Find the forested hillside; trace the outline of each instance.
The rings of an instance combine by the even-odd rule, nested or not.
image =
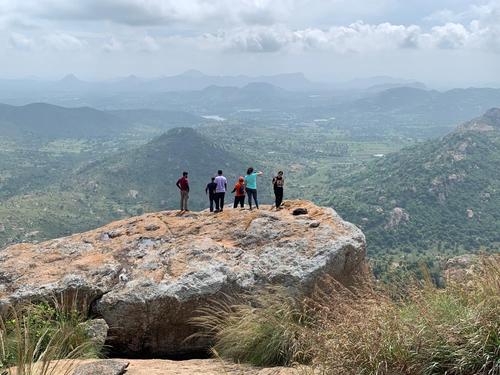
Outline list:
[[[500,109],[491,109],[481,117],[466,123],[444,138],[430,141],[407,148],[370,163],[336,183],[330,202],[345,218],[360,225],[367,235],[369,250],[373,257],[384,254],[421,253],[436,250],[440,253],[464,251],[476,251],[482,248],[494,249],[500,242]]]

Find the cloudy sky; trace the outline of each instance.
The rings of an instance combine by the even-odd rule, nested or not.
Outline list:
[[[267,74],[302,71],[312,80],[342,81],[358,77],[385,75],[415,79],[436,85],[500,85],[500,0],[187,0],[0,0],[0,77],[7,78],[33,76],[44,78],[59,78],[71,72],[84,79],[101,79],[134,74],[147,77],[176,74],[189,69],[196,69],[209,74]]]

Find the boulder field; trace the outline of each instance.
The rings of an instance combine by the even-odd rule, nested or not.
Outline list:
[[[90,317],[104,319],[110,327],[107,342],[115,353],[126,356],[168,356],[185,355],[207,349],[207,338],[186,339],[196,332],[196,327],[190,324],[198,309],[224,293],[231,293],[235,291],[254,292],[269,284],[307,291],[322,276],[329,275],[344,283],[353,282],[353,276],[363,267],[366,253],[364,235],[356,226],[342,220],[332,208],[319,207],[307,201],[287,201],[281,211],[271,211],[269,206],[254,210],[227,209],[222,213],[215,214],[205,211],[180,214],[176,210],[152,213],[115,222],[91,231],[37,244],[16,244],[0,251],[0,304],[2,308],[21,301],[47,299],[63,294],[72,294],[86,300]]]

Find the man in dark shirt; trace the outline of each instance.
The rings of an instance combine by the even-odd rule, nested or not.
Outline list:
[[[273,181],[273,186],[275,197],[275,204],[276,210],[280,210],[281,209],[281,205],[283,201],[284,187],[284,182],[283,171],[279,171],[277,176],[274,177],[272,183]]]
[[[215,193],[217,185],[215,182],[215,177],[212,177],[211,182],[207,184],[205,191],[206,191],[206,194],[208,194],[210,205],[210,212],[214,212]]]
[[[183,176],[177,181],[176,186],[179,188],[180,192],[181,199],[180,200],[180,208],[181,212],[188,211],[189,188],[188,173],[189,172],[183,172]]]

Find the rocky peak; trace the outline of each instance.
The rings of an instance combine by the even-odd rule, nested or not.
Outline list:
[[[496,127],[500,127],[500,108],[490,108],[483,116],[484,121],[491,125]]]
[[[354,274],[362,267],[365,256],[365,239],[363,233],[355,226],[342,220],[333,209],[320,207],[305,201],[287,201],[282,211],[271,211],[269,206],[255,211],[231,209],[218,214],[207,212],[192,212],[182,215],[175,211],[152,213],[116,222],[95,230],[38,244],[19,244],[4,249],[0,255],[0,301],[3,306],[22,300],[33,298],[49,298],[52,294],[77,290],[91,302],[93,316],[103,318],[110,327],[109,343],[118,353],[126,355],[170,355],[202,350],[208,346],[206,339],[184,340],[196,331],[188,322],[199,308],[223,293],[234,291],[255,291],[267,284],[276,284],[295,289],[308,290],[322,275],[330,275],[345,283],[352,282]],[[298,208],[303,209],[301,215],[294,215]]]
[[[459,131],[465,132],[468,131],[479,132],[483,132],[492,131],[496,129],[500,129],[500,108],[491,108],[480,117],[470,121],[459,127]]]

